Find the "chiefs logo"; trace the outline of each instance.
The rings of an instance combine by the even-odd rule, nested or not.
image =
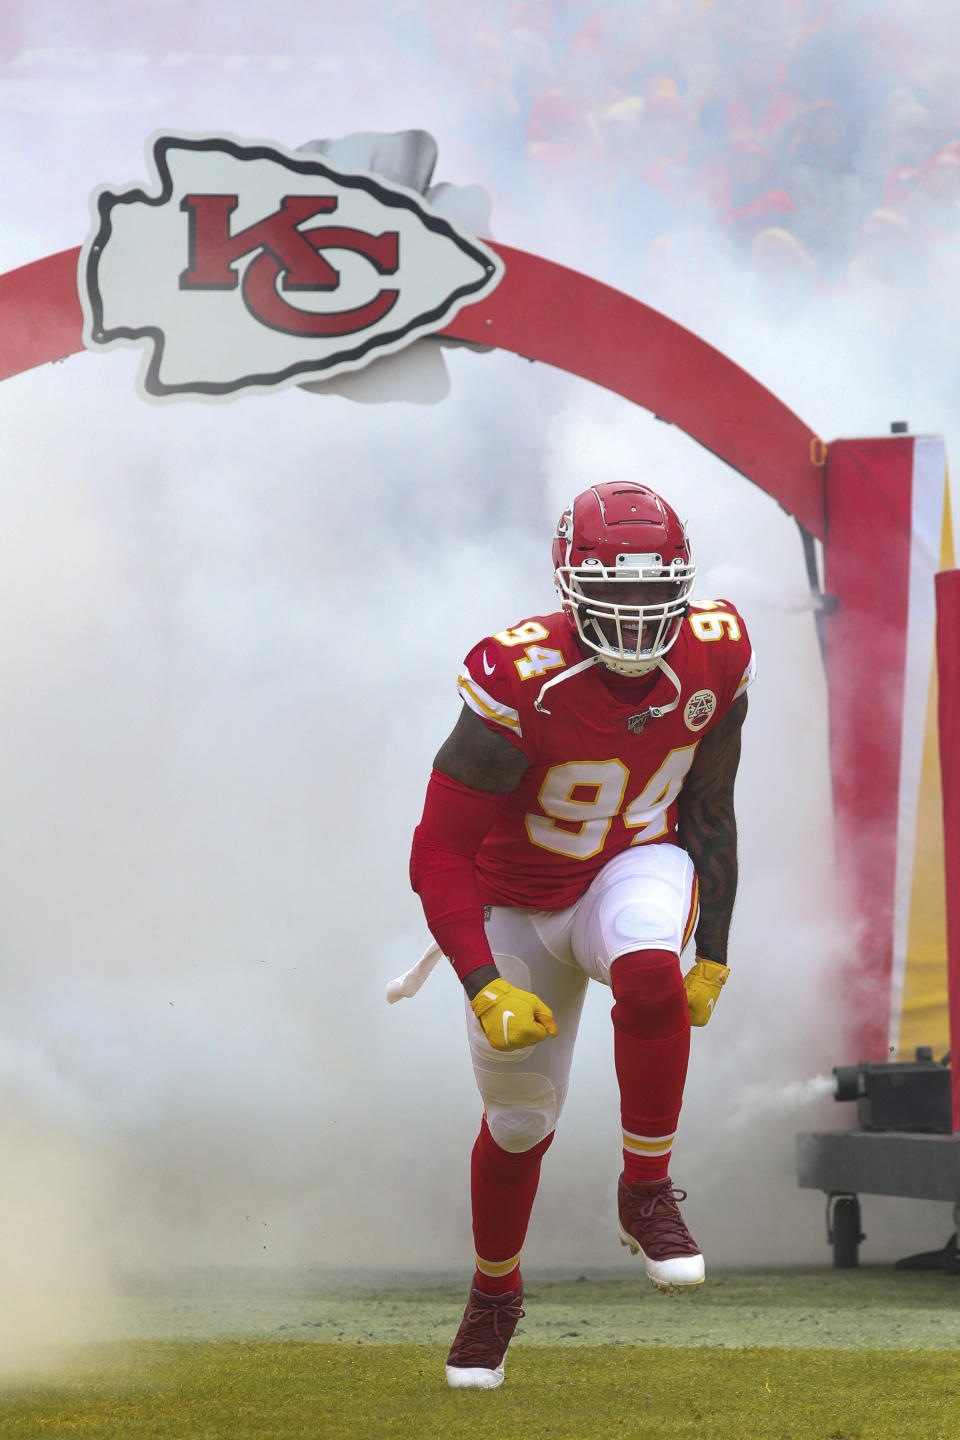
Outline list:
[[[345,251],[364,256],[380,275],[395,275],[399,267],[399,236],[395,230],[373,235],[347,227],[312,226],[301,231],[298,227],[337,209],[340,200],[334,196],[285,195],[277,211],[235,234],[230,234],[229,221],[239,202],[238,195],[184,195],[180,208],[188,212],[190,265],[179,275],[180,290],[234,290],[240,285],[236,264],[249,256],[242,287],[246,309],[261,323],[295,336],[351,335],[370,328],[392,309],[400,295],[397,289],[380,289],[369,303],[347,310],[315,311],[290,304],[279,291],[308,293],[333,292],[340,287],[340,274],[324,256],[324,250]]]
[[[93,196],[94,224],[80,257],[79,284],[87,348],[138,345],[144,350],[140,392],[153,399],[189,394],[215,397],[293,384],[358,368],[445,327],[461,308],[488,295],[503,276],[503,265],[496,253],[432,210],[417,194],[371,174],[340,169],[324,158],[226,136],[156,135],[147,156],[157,178],[156,194],[134,186],[118,191],[102,185]]]
[[[699,731],[709,722],[715,712],[717,704],[717,698],[711,690],[706,689],[695,692],[688,700],[684,709],[684,721],[688,729],[692,731]]]

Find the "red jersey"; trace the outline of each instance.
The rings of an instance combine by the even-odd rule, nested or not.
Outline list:
[[[665,662],[681,682],[681,692],[662,669],[638,678],[615,675],[598,663],[551,686],[549,682],[586,658],[562,612],[533,617],[483,640],[467,656],[457,684],[463,701],[493,729],[522,749],[531,764],[481,845],[476,862],[479,887],[485,903],[551,911],[574,904],[604,864],[631,845],[676,840],[678,797],[702,737],[714,727],[753,680],[755,665],[744,622],[732,604],[722,601],[694,601]],[[667,712],[656,717],[648,712],[658,706]]]

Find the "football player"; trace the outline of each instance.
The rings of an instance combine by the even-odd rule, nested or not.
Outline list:
[[[492,1388],[503,1383],[505,1352],[523,1310],[519,1261],[541,1168],[564,1102],[579,1017],[589,979],[611,987],[614,1057],[620,1093],[624,1169],[618,1187],[618,1232],[659,1290],[688,1292],[704,1280],[704,1258],[683,1220],[669,1169],[687,1069],[690,1026],[707,1024],[727,977],[727,941],[737,877],[734,784],[754,662],[743,619],[728,601],[692,601],[695,573],[685,528],[672,508],[646,486],[626,481],[597,484],[576,497],[559,520],[552,551],[560,611],[525,619],[483,640],[468,653],[459,677],[461,716],[437,754],[412,849],[411,876],[432,934],[463,983],[470,1048],[485,1113],[472,1155],[471,1186],[476,1268],[464,1317],[446,1362],[450,1386]],[[697,956],[684,977],[679,957],[694,934]]]

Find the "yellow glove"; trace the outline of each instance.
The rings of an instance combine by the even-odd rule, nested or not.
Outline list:
[[[482,988],[470,1002],[489,1043],[495,1050],[508,1051],[526,1047],[558,1033],[551,1009],[535,995],[515,987],[502,978],[497,978]]]
[[[728,966],[704,958],[698,958],[692,968],[685,974],[684,981],[687,995],[691,1026],[704,1026],[708,1023],[723,986],[731,972]]]

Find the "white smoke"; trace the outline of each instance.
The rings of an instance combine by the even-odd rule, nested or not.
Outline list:
[[[854,944],[833,879],[825,688],[796,527],[771,501],[677,432],[612,396],[509,355],[452,353],[452,395],[437,407],[362,407],[296,392],[221,406],[146,407],[134,398],[134,355],[84,356],[3,383],[0,414],[6,464],[0,482],[0,711],[5,939],[0,1104],[9,1120],[3,1207],[29,1219],[11,1241],[10,1308],[36,1303],[35,1333],[61,1339],[60,1313],[85,1332],[112,1274],[150,1264],[371,1264],[398,1269],[469,1266],[468,1155],[478,1115],[454,976],[440,969],[415,1001],[387,1009],[382,987],[421,953],[426,929],[406,881],[406,857],[432,755],[455,719],[454,669],[478,636],[552,605],[548,535],[561,505],[589,480],[628,473],[648,479],[688,518],[706,593],[741,601],[758,655],[740,782],[741,886],[732,939],[733,974],[713,1024],[696,1035],[674,1176],[691,1191],[687,1214],[712,1263],[828,1261],[818,1197],[796,1189],[793,1132],[848,1122],[813,1076],[859,1057],[843,1054],[835,985]],[[522,150],[529,90],[566,78],[588,91],[634,22],[614,7],[600,51],[572,44],[584,10],[555,6],[553,41],[511,31],[505,5],[466,6],[455,33],[444,28],[443,8],[367,3],[338,23],[303,4],[286,16],[298,44],[280,48],[257,13],[206,4],[135,20],[126,6],[12,8],[0,33],[0,104],[8,122],[2,271],[82,241],[93,186],[143,177],[142,141],[155,125],[301,141],[361,129],[428,128],[440,142],[439,178],[488,186],[498,236],[612,283],[667,311],[745,366],[824,436],[884,432],[892,418],[949,434],[955,361],[938,284],[883,299],[838,284],[797,304],[771,303],[770,279],[749,270],[711,221],[638,246],[630,232],[646,198],[634,188],[613,205],[596,192],[589,159],[547,175]],[[567,1112],[547,1163],[529,1242],[529,1265],[616,1262],[610,1219],[620,1134],[605,992],[588,999]],[[904,1252],[905,1207],[883,1229],[866,1223],[875,1257]],[[883,12],[897,23],[936,26],[932,10],[891,4]],[[887,335],[891,303],[918,324]]]
[[[789,1119],[791,1112],[805,1109],[811,1101],[834,1095],[837,1080],[831,1075],[818,1075],[772,1087],[761,1084],[744,1086],[738,1093],[734,1104],[726,1116],[725,1125],[728,1130],[740,1130],[768,1117],[773,1117],[779,1120]]]

